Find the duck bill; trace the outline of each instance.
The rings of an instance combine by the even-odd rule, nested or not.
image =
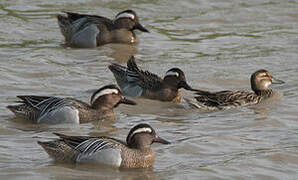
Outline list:
[[[188,85],[186,81],[181,81],[179,84],[179,88],[183,88],[190,91],[196,91],[198,90],[194,89],[189,85]]]
[[[272,84],[284,84],[285,82],[281,80],[274,78],[272,78]]]
[[[124,97],[123,96],[119,103],[131,105],[136,105],[137,103],[131,100]]]
[[[158,136],[156,136],[154,140],[154,142],[164,144],[172,144],[170,142]]]
[[[140,30],[140,31],[149,33],[149,30],[148,30],[139,23],[136,23],[135,28],[136,29]]]

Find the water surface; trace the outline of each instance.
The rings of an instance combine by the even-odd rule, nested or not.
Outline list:
[[[99,178],[120,179],[198,179],[297,179],[298,159],[298,108],[298,60],[298,2],[290,0],[253,0],[249,1],[227,0],[144,1],[109,1],[87,0],[64,1],[58,0],[47,1],[29,0],[25,1],[9,0],[1,0],[0,5],[0,120],[0,179],[95,179]],[[225,89],[250,89],[249,80],[250,74],[261,68],[269,70],[274,76],[285,81],[285,85],[272,87],[282,94],[282,98],[253,107],[238,108],[226,111],[206,113],[186,109],[182,106],[139,99],[139,107],[122,106],[116,110],[119,117],[115,122],[105,122],[76,125],[40,125],[13,118],[13,114],[4,107],[16,100],[15,96],[25,94],[50,95],[65,97],[74,97],[85,101],[89,100],[91,90],[116,82],[107,68],[109,63],[125,63],[132,54],[136,56],[138,64],[142,67],[163,76],[164,72],[173,67],[179,67],[185,71],[187,79],[194,87],[213,91]],[[160,135],[174,143],[170,145],[153,145],[157,156],[154,168],[131,170],[109,168],[102,166],[64,164],[54,163],[36,142],[38,140],[45,141],[55,139],[53,132],[81,135],[107,135],[124,139],[132,126],[142,122],[150,123]],[[63,46],[63,38],[59,30],[55,16],[63,10],[95,14],[112,17],[120,11],[129,8],[135,9],[141,22],[152,33],[137,33],[142,42],[137,46],[115,44],[91,49],[71,49]],[[184,96],[191,98],[192,94],[184,91]]]

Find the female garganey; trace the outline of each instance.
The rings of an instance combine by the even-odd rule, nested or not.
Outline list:
[[[251,75],[251,89],[255,92],[239,91],[230,91],[230,90],[215,92],[211,92],[207,91],[197,90],[195,100],[196,98],[196,102],[191,102],[191,100],[187,99],[186,100],[191,106],[197,108],[205,110],[213,110],[228,109],[234,107],[241,106],[245,106],[257,104],[264,100],[273,96],[274,92],[273,90],[269,88],[269,85],[274,84],[281,84],[285,82],[274,78],[267,70],[262,69],[255,72]]]

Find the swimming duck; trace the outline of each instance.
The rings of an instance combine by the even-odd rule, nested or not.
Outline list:
[[[274,92],[273,90],[269,88],[269,85],[274,84],[283,84],[284,82],[273,77],[267,70],[262,69],[255,72],[251,75],[251,88],[254,92],[240,91],[228,91],[230,90],[216,92],[212,92],[197,90],[195,100],[196,98],[196,102],[192,102],[188,99],[185,100],[193,107],[200,108],[198,109],[213,110],[228,109],[233,107],[242,106],[252,105],[257,104],[264,100],[273,96]]]
[[[187,90],[194,91],[194,89],[187,84],[185,76],[183,71],[178,68],[173,68],[167,71],[163,79],[156,75],[148,71],[144,71],[139,69],[137,65],[133,56],[127,61],[127,67],[122,66],[117,64],[113,64],[109,65],[109,68],[113,74],[120,88],[125,96],[137,97],[141,97],[149,99],[164,101],[168,101],[178,103],[181,101],[181,87]]]
[[[94,15],[81,14],[70,12],[65,12],[68,16],[59,15],[57,16],[58,22],[61,32],[65,38],[66,44],[72,47],[91,48],[109,43],[125,43],[132,44],[140,42],[133,30],[137,29],[143,32],[149,32],[146,28],[142,26],[139,22],[137,14],[132,10],[126,10],[117,14],[114,20],[109,19],[105,17]]]
[[[53,133],[61,138],[54,141],[44,142],[38,142],[53,159],[57,161],[64,162],[78,162],[76,163],[85,162],[96,163],[108,165],[117,167],[134,168],[141,168],[150,167],[154,165],[155,157],[154,150],[150,147],[152,143],[170,144],[171,143],[157,136],[155,131],[150,125],[146,124],[138,124],[131,129],[126,139],[126,143],[117,139],[109,137],[100,137],[78,136],[69,136],[57,133]]]
[[[135,102],[130,100],[123,97],[121,91],[114,85],[107,85],[95,91],[91,97],[90,105],[86,103],[76,99],[72,98],[64,98],[45,96],[35,96],[31,95],[27,96],[16,96],[22,101],[17,101],[22,104],[14,105],[10,105],[6,107],[13,112],[16,116],[30,120],[37,123],[84,123],[94,121],[101,120],[106,117],[111,116],[115,116],[113,109],[117,107],[120,103],[126,104],[133,105],[137,104]]]

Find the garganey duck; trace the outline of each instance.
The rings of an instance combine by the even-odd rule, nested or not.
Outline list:
[[[118,167],[133,168],[142,168],[149,167],[153,166],[155,159],[155,155],[154,151],[151,147],[151,143],[156,143],[169,144],[171,143],[157,136],[154,130],[150,125],[146,124],[138,124],[131,129],[126,139],[126,143],[120,140],[109,137],[100,137],[78,136],[69,136],[57,133],[53,133],[61,138],[56,140],[47,142],[38,142],[53,159],[60,162],[76,162],[78,163],[83,162],[96,163]]]
[[[107,85],[95,91],[91,97],[90,105],[86,103],[76,99],[72,98],[64,98],[45,96],[34,96],[30,95],[22,96],[16,96],[22,101],[17,101],[22,104],[15,105],[11,105],[7,106],[17,117],[25,118],[37,123],[84,123],[94,121],[101,120],[106,117],[111,116],[115,116],[114,110],[120,103],[132,105],[136,104],[135,102],[130,100],[123,97],[121,91],[114,85]]]
[[[167,71],[163,79],[156,75],[148,71],[144,71],[138,68],[133,55],[127,63],[127,67],[122,66],[117,64],[110,64],[109,68],[113,74],[120,88],[125,96],[136,97],[141,97],[149,99],[164,101],[168,101],[172,102],[177,103],[181,102],[181,87],[187,90],[194,91],[194,89],[187,84],[185,76],[183,71],[178,68],[173,68]]]
[[[114,20],[109,19],[105,17],[94,15],[81,14],[69,12],[65,12],[68,16],[59,15],[57,16],[58,22],[61,32],[65,38],[66,44],[72,47],[86,48],[90,48],[102,45],[109,43],[125,43],[132,44],[140,42],[134,31],[137,29],[144,32],[149,32],[146,28],[142,26],[139,22],[137,14],[132,10],[126,10],[117,14]]]
[[[274,78],[267,70],[262,69],[255,72],[251,75],[251,88],[253,92],[242,91],[238,90],[239,91],[230,91],[230,90],[215,92],[211,92],[207,91],[197,90],[195,100],[196,98],[196,102],[192,102],[191,100],[187,99],[186,100],[191,106],[197,108],[205,110],[213,110],[228,109],[233,107],[253,105],[259,103],[265,99],[269,98],[273,96],[274,92],[273,90],[269,88],[269,85],[274,84],[281,84],[285,82]]]

